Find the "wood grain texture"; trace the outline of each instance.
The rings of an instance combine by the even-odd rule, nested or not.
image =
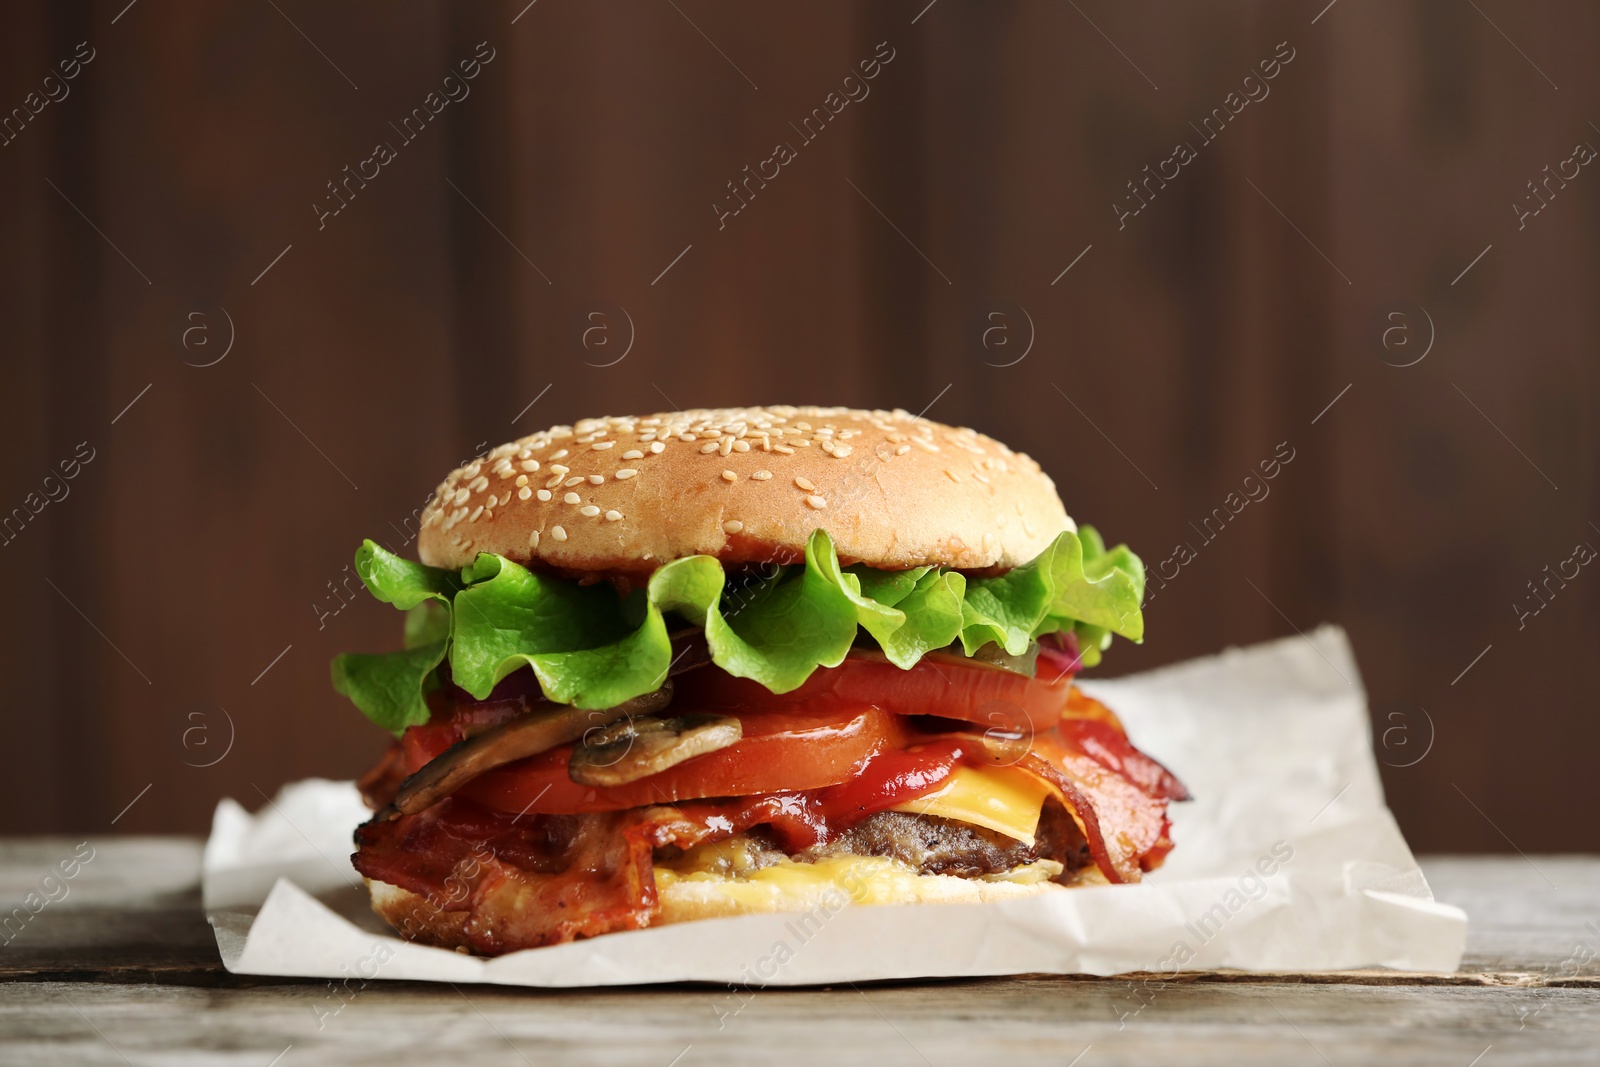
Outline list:
[[[1436,858],[1423,863],[1438,898],[1465,907],[1470,917],[1467,957],[1455,975],[1412,975],[1381,971],[1305,974],[1189,973],[1136,985],[1128,979],[1047,976],[835,986],[820,989],[732,991],[706,985],[553,991],[378,982],[337,995],[326,982],[232,976],[222,970],[198,900],[199,842],[178,837],[93,840],[94,856],[68,883],[71,891],[14,932],[0,956],[0,1058],[16,1062],[165,1063],[196,1057],[222,1064],[264,1064],[288,1048],[285,1062],[320,1064],[417,1062],[642,1064],[721,1062],[958,1063],[994,1061],[1064,1064],[1090,1046],[1081,1063],[1275,1064],[1288,1062],[1466,1064],[1492,1046],[1496,1063],[1578,1063],[1600,1040],[1600,858],[1536,856],[1528,859]],[[0,896],[17,901],[79,844],[71,838],[0,841]]]
[[[1146,1065],[1153,1062],[1216,1065],[1346,1064],[1466,1065],[1486,1051],[1508,1065],[1587,1063],[1600,1032],[1600,1001],[1592,992],[1273,984],[1187,985],[1165,989],[1136,1017],[1118,1021],[1119,983],[996,978],[972,984],[758,992],[736,1016],[718,1019],[739,1003],[724,992],[698,990],[552,994],[477,988],[382,987],[365,990],[334,1017],[318,1015],[339,1005],[325,990],[283,984],[219,990],[157,985],[85,986],[51,982],[7,986],[0,998],[1,1049],[21,1061],[98,1064],[203,1062],[261,1067],[286,1050],[282,1065],[468,1062],[487,1065],[624,1064],[645,1067],[707,1063],[955,1064],[993,1062],[1063,1065]]]

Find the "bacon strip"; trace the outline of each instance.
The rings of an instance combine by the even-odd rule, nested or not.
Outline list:
[[[368,822],[358,829],[353,865],[366,877],[404,888],[424,898],[431,911],[463,913],[459,937],[472,951],[489,956],[649,925],[657,909],[652,852],[665,844],[693,845],[707,832],[666,807],[572,816],[511,817],[458,800],[447,800],[418,814]],[[427,940],[433,916],[425,914],[397,924],[407,936]]]
[[[1133,746],[1117,716],[1105,705],[1074,686],[1069,692],[1059,729],[1067,740],[1110,769],[1133,781],[1152,797],[1179,801],[1191,799],[1186,787],[1161,764]]]

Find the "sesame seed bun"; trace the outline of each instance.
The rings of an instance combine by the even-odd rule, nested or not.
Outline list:
[[[842,562],[894,570],[931,564],[973,572],[1000,572],[1033,559],[1062,531],[1074,529],[1051,480],[1031,458],[971,429],[949,427],[905,412],[805,407],[757,407],[590,419],[549,429],[498,447],[447,476],[424,513],[418,552],[427,564],[460,569],[484,551],[570,573],[639,574],[686,555],[708,554],[728,563],[791,562],[802,558],[807,537],[818,527],[830,533]]]

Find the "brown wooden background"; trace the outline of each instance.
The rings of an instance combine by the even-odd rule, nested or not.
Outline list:
[[[1145,647],[1118,646],[1106,669],[1126,672],[1335,620],[1351,632],[1370,690],[1392,806],[1419,850],[1600,849],[1589,789],[1600,736],[1593,682],[1600,576],[1587,567],[1519,630],[1513,602],[1584,540],[1598,546],[1594,379],[1600,174],[1587,166],[1521,231],[1511,204],[1581,141],[1600,147],[1600,9],[1574,2],[1043,3],[753,5],[694,0],[466,4],[119,1],[10,4],[0,18],[0,109],[16,107],[84,40],[96,58],[0,151],[0,343],[3,349],[0,509],[9,514],[86,440],[96,456],[0,553],[9,609],[0,656],[7,683],[0,831],[86,831],[120,831],[201,830],[223,794],[257,805],[286,778],[359,773],[384,740],[327,687],[333,653],[393,646],[398,617],[363,596],[322,620],[359,538],[396,534],[441,474],[479,446],[583,415],[769,401],[899,406],[990,432],[1035,455],[1056,477],[1070,510],[1159,563],[1284,440],[1297,457],[1150,605]],[[1295,59],[1122,231],[1110,205],[1285,40]],[[723,230],[710,205],[885,40],[895,59]],[[483,40],[496,51],[477,79],[320,231],[312,206]]]

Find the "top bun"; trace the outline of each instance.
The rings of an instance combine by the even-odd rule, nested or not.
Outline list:
[[[705,553],[728,563],[798,562],[814,528],[827,530],[842,562],[897,570],[931,564],[972,572],[997,573],[1034,559],[1061,531],[1074,529],[1050,479],[1031,458],[970,429],[946,426],[905,412],[778,406],[585,419],[504,444],[449,474],[424,512],[418,547],[423,563],[460,569],[483,551],[573,574],[643,575],[674,559]]]

